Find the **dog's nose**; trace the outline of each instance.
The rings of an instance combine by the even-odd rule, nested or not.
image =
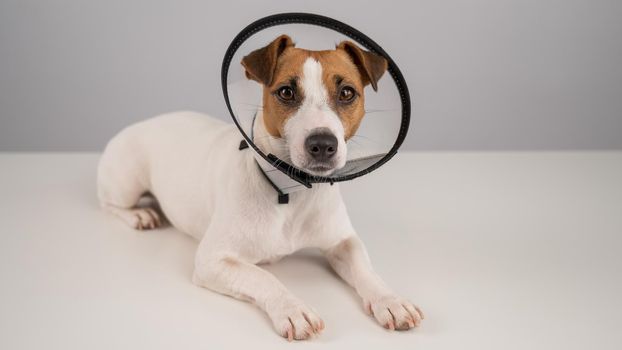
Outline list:
[[[311,155],[314,160],[322,162],[328,160],[334,156],[337,151],[338,141],[336,137],[330,132],[326,131],[326,132],[315,133],[307,137],[305,141],[306,151]]]

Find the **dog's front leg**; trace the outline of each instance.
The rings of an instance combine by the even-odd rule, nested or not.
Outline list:
[[[365,309],[369,314],[373,315],[378,322],[386,328],[391,329],[407,330],[419,325],[424,316],[420,309],[408,301],[396,295],[373,270],[365,247],[357,236],[351,236],[329,249],[325,250],[325,255],[333,268],[341,277],[353,287],[362,298]]]
[[[289,340],[295,339],[300,340],[309,338],[312,334],[317,334],[324,329],[324,324],[314,311],[288,291],[284,285],[274,276],[265,270],[255,265],[230,256],[207,256],[199,254],[197,257],[193,282],[198,285],[232,297],[254,303],[268,314],[272,321],[276,331]]]

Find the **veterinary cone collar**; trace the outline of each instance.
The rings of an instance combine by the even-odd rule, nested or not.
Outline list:
[[[242,135],[240,149],[254,152],[257,162],[270,182],[281,196],[297,190],[312,187],[314,183],[331,183],[349,180],[373,171],[389,160],[397,152],[407,133],[410,115],[410,98],[404,78],[393,60],[378,44],[354,28],[333,19],[317,15],[301,13],[288,13],[265,17],[249,25],[236,36],[226,52],[222,67],[222,86],[227,106]]]

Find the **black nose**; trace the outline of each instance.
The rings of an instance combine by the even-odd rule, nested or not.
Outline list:
[[[328,160],[333,157],[337,150],[338,144],[338,140],[332,133],[328,132],[322,132],[313,134],[307,137],[305,141],[305,146],[308,153],[312,156],[314,160],[322,162]]]

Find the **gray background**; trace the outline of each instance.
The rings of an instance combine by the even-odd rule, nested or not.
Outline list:
[[[228,119],[221,93],[219,76],[221,59],[228,44],[235,34],[254,19],[277,12],[300,11],[320,13],[346,22],[371,36],[392,55],[404,73],[410,87],[414,103],[412,128],[405,146],[409,149],[434,150],[622,149],[622,1],[483,0],[465,1],[307,1],[146,1],[0,0],[0,151],[99,151],[114,133],[127,124],[159,113],[181,109],[195,109]]]

